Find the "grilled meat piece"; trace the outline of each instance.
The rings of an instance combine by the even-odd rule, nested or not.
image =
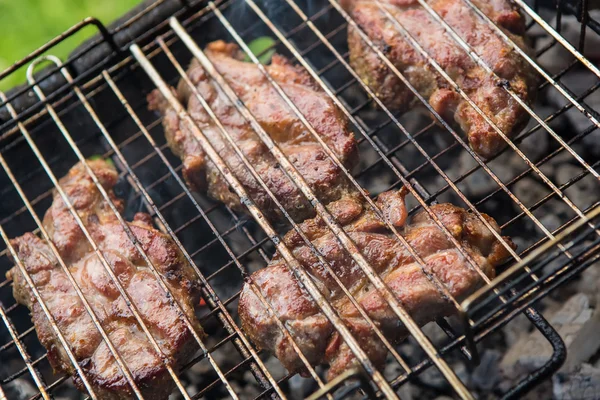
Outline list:
[[[82,164],[77,164],[60,180],[60,184],[122,285],[127,292],[162,351],[171,361],[175,368],[190,359],[197,349],[197,344],[182,318],[181,311],[170,297],[166,295],[94,183]],[[151,399],[166,399],[175,386],[167,370],[120,294],[59,194],[55,191],[53,203],[45,215],[43,224],[59,253],[139,387],[145,397]],[[26,234],[10,241],[59,327],[97,396],[103,399],[135,398],[129,384],[46,241],[31,233]],[[175,298],[182,305],[184,314],[194,323],[199,336],[204,334],[196,320],[193,305],[198,298],[199,287],[192,269],[170,238],[153,228],[149,214],[138,213],[128,225]],[[38,337],[48,353],[48,359],[55,371],[73,375],[74,383],[83,391],[85,387],[19,269],[15,266],[7,274],[13,281],[13,293],[16,300],[30,309]],[[118,208],[122,210],[123,202],[114,196],[112,189],[118,178],[117,170],[103,160],[90,160],[88,163]]]
[[[449,84],[402,34],[394,21],[379,8],[380,3],[408,31],[425,50],[499,128],[509,138],[513,137],[525,126],[529,115],[501,86],[508,85],[526,104],[531,104],[534,98],[538,79],[534,70],[517,52],[513,50],[481,19],[471,10],[464,0],[426,0],[428,4],[481,58],[501,79],[497,79],[477,64],[427,11],[414,0],[345,0],[344,4],[358,24],[378,48],[445,120],[451,123],[456,122],[466,134],[471,148],[482,157],[488,159],[506,146],[506,142]],[[387,107],[394,110],[404,110],[415,104],[414,95],[377,55],[360,36],[356,29],[350,27],[348,36],[351,64],[366,84],[370,86]],[[515,44],[528,53],[533,54],[524,39],[525,20],[510,0],[473,0],[474,4],[503,30]]]
[[[429,279],[408,251],[377,216],[358,197],[350,196],[332,203],[328,207],[371,265],[382,278],[411,316],[421,325],[440,317],[454,313],[454,308]],[[288,328],[311,365],[330,364],[329,379],[355,364],[356,360],[348,347],[308,293],[301,287],[281,256],[277,253],[267,268],[255,272],[251,277],[273,308],[275,313]],[[389,220],[399,227],[402,235],[425,262],[425,270],[439,279],[453,297],[462,299],[484,283],[480,276],[424,210],[416,214],[410,223],[404,226],[406,214],[403,196],[400,192],[386,192],[378,197],[379,205]],[[408,332],[391,309],[321,219],[317,217],[300,224],[302,229],[336,274],[389,340],[397,341],[407,336]],[[384,363],[387,349],[296,232],[291,230],[283,239],[298,261],[312,276],[316,285],[332,305],[374,364],[380,366]],[[508,252],[477,217],[461,208],[448,204],[432,205],[432,210],[488,277],[494,277],[495,267],[507,258]],[[278,327],[274,318],[247,283],[240,296],[239,309],[243,329],[258,347],[273,352],[289,371],[300,372],[305,368],[291,344]],[[483,215],[498,232],[498,225],[491,217]]]
[[[328,202],[338,199],[350,189],[349,182],[340,170],[329,158],[320,145],[254,64],[242,61],[243,54],[236,45],[219,41],[208,44],[205,53],[265,130],[299,171],[321,201]],[[313,209],[301,192],[289,178],[250,125],[221,90],[213,83],[195,58],[187,72],[190,79],[266,184],[294,220],[300,221],[314,214]],[[271,63],[266,69],[346,167],[351,168],[357,163],[358,157],[356,141],[349,129],[345,118],[326,94],[315,84],[307,73],[281,56],[275,54]],[[148,95],[149,108],[162,112],[166,138],[172,151],[182,159],[184,177],[194,191],[207,191],[211,197],[239,211],[247,211],[212,162],[208,159],[192,131],[157,90]],[[274,221],[282,217],[281,212],[257,181],[247,169],[204,109],[196,96],[182,79],[176,93],[194,120],[252,198],[269,219]]]

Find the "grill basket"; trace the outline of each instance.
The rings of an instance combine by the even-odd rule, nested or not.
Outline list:
[[[170,371],[177,385],[174,395],[185,398],[232,398],[299,397],[322,398],[398,397],[406,382],[428,385],[419,377],[433,366],[445,381],[431,392],[473,399],[469,386],[459,378],[457,364],[473,368],[479,363],[479,350],[509,323],[529,324],[549,342],[553,351],[545,363],[510,389],[495,393],[502,398],[519,398],[559,369],[566,358],[566,345],[534,305],[598,260],[600,247],[600,191],[598,167],[600,151],[600,117],[590,100],[600,85],[600,70],[584,56],[600,36],[600,27],[589,0],[547,2],[514,0],[526,17],[529,35],[535,43],[537,61],[527,58],[542,77],[538,102],[530,108],[531,122],[502,153],[484,163],[469,147],[464,138],[434,114],[434,121],[417,109],[398,116],[385,108],[348,65],[347,26],[356,24],[335,0],[279,1],[260,0],[170,1],[145,2],[109,27],[89,17],[0,74],[0,80],[26,68],[29,82],[0,95],[0,260],[0,398],[47,398],[74,394],[69,376],[54,375],[25,308],[14,302],[11,282],[3,276],[12,267],[10,239],[29,231],[40,234],[40,220],[51,203],[57,180],[77,162],[96,154],[111,158],[121,174],[116,194],[126,200],[126,221],[137,211],[147,211],[161,230],[172,236],[200,275],[203,301],[197,315],[209,336],[200,343],[201,351],[179,372]],[[236,300],[249,273],[266,266],[275,249],[285,254],[285,247],[277,238],[291,226],[272,226],[261,217],[260,209],[249,207],[255,218],[241,215],[205,197],[191,193],[181,178],[181,163],[167,148],[159,118],[147,109],[146,96],[151,90],[177,84],[192,57],[198,58],[211,75],[211,64],[201,51],[207,43],[219,39],[236,42],[245,50],[249,42],[264,35],[276,38],[275,50],[308,70],[350,120],[359,143],[362,164],[351,176],[368,197],[406,185],[411,215],[438,202],[453,202],[480,216],[484,211],[498,220],[504,234],[515,237],[519,245],[510,262],[500,268],[498,277],[457,305],[458,318],[440,319],[426,332],[416,326],[397,301],[387,300],[411,332],[411,338],[401,346],[391,345],[385,372],[376,371],[366,356],[357,354],[362,366],[326,383],[321,369],[309,367],[309,379],[288,374],[275,359],[255,349],[239,328]],[[350,345],[353,339],[327,304],[322,304],[315,286],[290,259],[290,266]],[[62,61],[51,55],[55,46],[92,28],[99,32]],[[380,280],[358,252],[350,252],[376,286]],[[346,249],[352,250],[352,242],[332,225]],[[229,91],[238,110],[252,119],[242,103]],[[560,65],[549,68],[544,58],[560,58]],[[243,196],[243,188],[232,181],[232,189]],[[317,212],[327,214],[326,208],[316,201]],[[258,63],[258,54],[249,56],[250,62]],[[219,83],[219,73],[212,71],[213,78]],[[311,190],[299,183],[307,195]],[[477,10],[470,0],[462,1]]]

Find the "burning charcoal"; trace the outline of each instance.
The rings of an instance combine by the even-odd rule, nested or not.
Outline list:
[[[449,384],[444,377],[439,371],[438,369],[434,368],[429,368],[420,374],[418,378],[421,383],[422,384],[435,389],[440,390],[446,390],[450,387]]]
[[[553,384],[553,394],[556,399],[572,400],[579,399],[596,399],[600,398],[600,369],[588,364],[583,364],[576,372],[570,373],[566,373],[560,372],[555,375],[552,380]]]
[[[472,381],[473,385],[484,391],[488,392],[493,389],[501,378],[499,367],[499,363],[503,354],[496,350],[490,349],[492,350],[486,350],[482,353],[480,365],[475,370],[472,375]]]
[[[384,377],[389,380],[391,380],[395,378],[404,373],[404,369],[397,363],[393,361],[392,362],[393,358],[389,354],[384,371]]]
[[[566,194],[572,202],[583,210],[593,204],[598,195],[599,188],[597,179],[591,175],[588,175],[565,190]],[[569,164],[564,164],[557,169],[556,176],[556,180],[558,184],[563,184],[571,180],[579,175],[584,171],[582,167]]]
[[[558,167],[563,164],[573,162],[573,157],[568,152],[562,151],[553,157],[546,163],[545,163],[539,168],[544,174],[550,178],[554,176]]]
[[[513,191],[523,204],[530,206],[539,200],[548,193],[549,189],[544,185],[538,182],[532,178],[526,177],[517,182],[514,186]]]
[[[22,379],[17,379],[2,387],[5,393],[7,399],[26,399],[31,397],[38,393],[38,392],[34,386],[26,380]],[[2,395],[2,391],[0,391],[0,399],[5,399]]]
[[[540,218],[540,222],[550,231],[554,231],[562,225],[561,221],[559,217],[553,214],[547,214]]]
[[[598,300],[598,290],[600,279],[600,266],[596,263],[595,263],[581,273],[579,280],[573,284],[574,290],[578,293],[582,293],[588,295],[590,300],[590,304],[597,308],[599,303]],[[583,246],[590,246],[587,242]]]
[[[458,378],[463,382],[467,384],[471,383],[471,373],[467,368],[465,362],[464,364],[464,360],[465,359],[452,363],[452,367]]]
[[[591,72],[580,68],[575,68],[561,79],[561,82],[576,95],[581,95],[585,93],[587,89],[598,83],[598,77]],[[583,131],[593,125],[588,117],[574,108],[564,114],[569,121],[574,127],[577,134]],[[585,150],[590,152],[595,155],[600,155],[600,133],[597,129],[584,137],[583,142],[585,146]],[[557,91],[553,89],[548,91],[548,100],[552,105],[554,109],[571,103]],[[593,110],[600,110],[600,91],[596,90],[584,98],[585,103]]]
[[[552,191],[545,183],[540,182],[532,176],[528,175],[516,182],[513,187],[513,192],[521,201],[524,205],[530,207],[538,202]],[[571,213],[570,207],[562,201],[551,200],[542,204],[537,210],[535,215],[540,219],[547,215],[554,215],[564,221],[565,217]],[[528,219],[523,221],[528,228],[534,228],[534,222]],[[546,174],[548,170],[554,170],[557,168],[548,164],[546,171],[542,171]],[[549,179],[555,181],[554,177],[554,173],[547,175]],[[529,243],[530,237],[523,237],[524,243]],[[551,222],[549,219],[545,222]],[[522,249],[526,247],[518,247]]]
[[[527,157],[533,161],[537,161],[541,157],[547,154],[549,143],[549,135],[543,128],[525,137],[518,146]],[[532,119],[529,126],[533,127],[539,123],[533,119]],[[542,115],[548,115],[543,112],[537,112]],[[554,119],[555,123],[550,125],[557,125],[559,124]],[[554,130],[554,126],[550,126],[552,127]]]
[[[503,329],[504,337],[506,344],[509,348],[514,346],[518,341],[523,336],[528,334],[530,325],[528,324],[527,319],[524,314],[520,314]]]
[[[318,389],[318,387],[313,379],[304,378],[299,375],[294,375],[289,381],[290,390],[293,399],[303,399]]]
[[[420,390],[414,385],[409,384],[411,383],[407,383],[403,385],[402,385],[398,391],[397,392],[399,397],[403,400],[412,400],[421,398],[425,397],[420,395]]]
[[[592,356],[600,346],[600,338],[597,334],[600,324],[598,316],[590,306],[588,296],[581,294],[577,294],[572,297],[559,309],[555,311],[549,321],[561,336],[567,345],[569,357],[565,366],[577,365]],[[535,331],[530,334],[522,337],[506,354],[500,364],[503,373],[507,378],[516,380],[542,366],[550,357],[552,353],[551,345],[542,336],[540,332]]]
[[[527,168],[522,158],[514,151],[509,149],[487,164],[493,172],[502,182],[507,183]],[[461,187],[466,195],[477,198],[482,197],[497,189],[498,185],[486,171],[480,168],[463,180]],[[536,161],[546,154],[549,148],[550,140],[546,132],[536,132],[523,140],[518,146],[531,161]],[[516,186],[526,192],[524,198],[519,197],[522,193],[514,193],[526,204],[533,204],[527,201],[538,201],[542,195],[547,193],[545,186],[527,177],[517,181]],[[458,160],[458,173],[463,174],[477,166],[477,162],[467,153],[462,153]],[[559,155],[553,157],[549,163],[556,161],[562,163],[564,159]],[[549,168],[549,175],[553,176],[556,166],[552,164]],[[532,191],[531,181],[534,186]]]
[[[568,371],[588,360],[595,355],[600,347],[600,337],[597,335],[600,330],[600,313],[589,308],[589,303],[586,296],[582,295],[575,295],[580,297],[581,305],[587,307],[579,314],[573,320],[569,321],[574,315],[569,316],[564,314],[560,317],[568,319],[557,321],[559,325],[563,324],[559,331],[568,348],[567,359],[560,371]]]
[[[535,159],[535,155],[542,156],[547,154],[548,146],[553,140],[543,126],[542,128],[536,119],[532,118],[526,127],[522,132],[528,132],[535,127],[537,130],[529,135],[521,141],[520,148],[526,151],[526,155]],[[564,113],[556,115],[556,107],[545,104],[536,103],[532,108],[535,113],[544,119],[545,123],[556,132],[559,133],[568,128],[568,120]],[[548,97],[544,94],[540,94],[540,97]],[[551,120],[546,120],[549,116],[553,116]]]
[[[235,393],[239,394],[239,397],[243,399],[252,399],[259,395],[262,390],[259,390],[259,387],[255,383],[256,381],[250,371],[246,371],[244,374],[242,379],[238,380],[230,380]],[[230,398],[230,395],[226,394],[222,398]]]

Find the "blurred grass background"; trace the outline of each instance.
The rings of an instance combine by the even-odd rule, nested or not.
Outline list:
[[[2,36],[0,40],[0,72],[89,15],[95,17],[107,25],[141,1],[139,0],[0,0],[0,31]],[[76,35],[52,49],[50,52],[64,60],[69,53],[82,41],[96,33],[96,29],[92,27],[87,27]],[[0,81],[0,90],[6,90],[25,81],[26,65],[19,70]]]

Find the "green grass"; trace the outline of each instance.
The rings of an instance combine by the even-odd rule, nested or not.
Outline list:
[[[4,70],[14,63],[86,17],[91,16],[96,17],[106,25],[123,14],[141,1],[139,0],[0,0],[0,27],[2,27],[2,37],[0,41],[0,71]],[[96,29],[92,27],[87,27],[78,34],[47,52],[64,60],[71,50],[88,37],[96,33]],[[26,65],[0,82],[0,90],[5,90],[15,85],[25,81]]]

